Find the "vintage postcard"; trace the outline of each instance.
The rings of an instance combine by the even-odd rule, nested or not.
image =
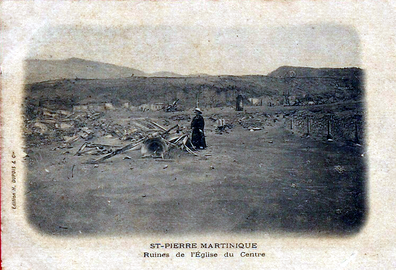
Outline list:
[[[388,269],[396,267],[394,207],[395,145],[396,96],[395,91],[395,1],[354,1],[10,1],[1,2],[1,32],[2,154],[1,159],[2,257],[4,269],[364,269]]]

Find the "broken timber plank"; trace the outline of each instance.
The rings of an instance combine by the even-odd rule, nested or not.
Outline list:
[[[166,131],[166,128],[165,128],[157,123],[149,119],[147,121],[157,127],[164,131]]]
[[[198,156],[198,154],[197,154],[193,151],[186,145],[184,145],[186,150],[188,151],[186,152],[190,152],[188,153],[195,155],[193,156]]]
[[[172,127],[165,131],[161,134],[162,136],[167,134],[172,130],[179,126],[177,123],[176,125]]]
[[[75,155],[79,156],[83,150],[84,150],[87,145],[86,141],[79,149],[76,153]]]
[[[135,143],[129,144],[112,152],[112,153],[106,155],[98,159],[94,160],[88,163],[98,163],[110,158],[114,156],[122,153],[128,150],[134,150],[141,146],[141,143],[146,139],[143,139]]]
[[[184,138],[188,136],[186,133],[185,135],[183,135],[178,138],[177,139],[177,140],[172,143],[176,144],[183,139],[184,141]]]

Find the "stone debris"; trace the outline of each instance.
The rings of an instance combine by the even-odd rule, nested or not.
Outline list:
[[[143,157],[164,158],[165,153],[174,148],[180,149],[194,155],[197,155],[190,141],[188,129],[177,124],[169,128],[167,128],[148,118],[138,118],[128,119],[128,123],[124,125],[110,119],[105,118],[104,112],[97,112],[88,110],[75,112],[70,112],[62,110],[51,111],[45,108],[39,108],[40,112],[32,119],[25,119],[25,131],[27,136],[30,136],[29,143],[35,145],[41,145],[47,142],[59,142],[57,149],[72,148],[81,144],[74,156],[93,155],[101,156],[88,163],[97,163],[127,151],[140,150]],[[112,142],[110,143],[100,143],[96,141]],[[114,143],[115,140],[123,143],[118,144]],[[128,156],[123,159],[129,159],[132,158]]]

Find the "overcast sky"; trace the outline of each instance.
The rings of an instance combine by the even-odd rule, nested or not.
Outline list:
[[[200,73],[205,73],[213,75],[224,74],[240,75],[253,74],[266,74],[279,67],[284,65],[318,67],[343,67],[360,66],[359,39],[355,31],[349,27],[336,25],[302,25],[304,26],[274,27],[219,28],[195,27],[149,26],[110,28],[97,26],[89,27],[71,27],[43,28],[32,39],[28,58],[35,59],[65,59],[74,57],[114,64],[138,69],[148,73],[167,71],[185,75]]]

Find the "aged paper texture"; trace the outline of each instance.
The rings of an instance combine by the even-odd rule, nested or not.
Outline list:
[[[0,38],[2,142],[1,161],[2,257],[4,269],[315,269],[390,269],[396,267],[394,206],[396,96],[395,87],[395,1],[332,1],[2,1]]]

